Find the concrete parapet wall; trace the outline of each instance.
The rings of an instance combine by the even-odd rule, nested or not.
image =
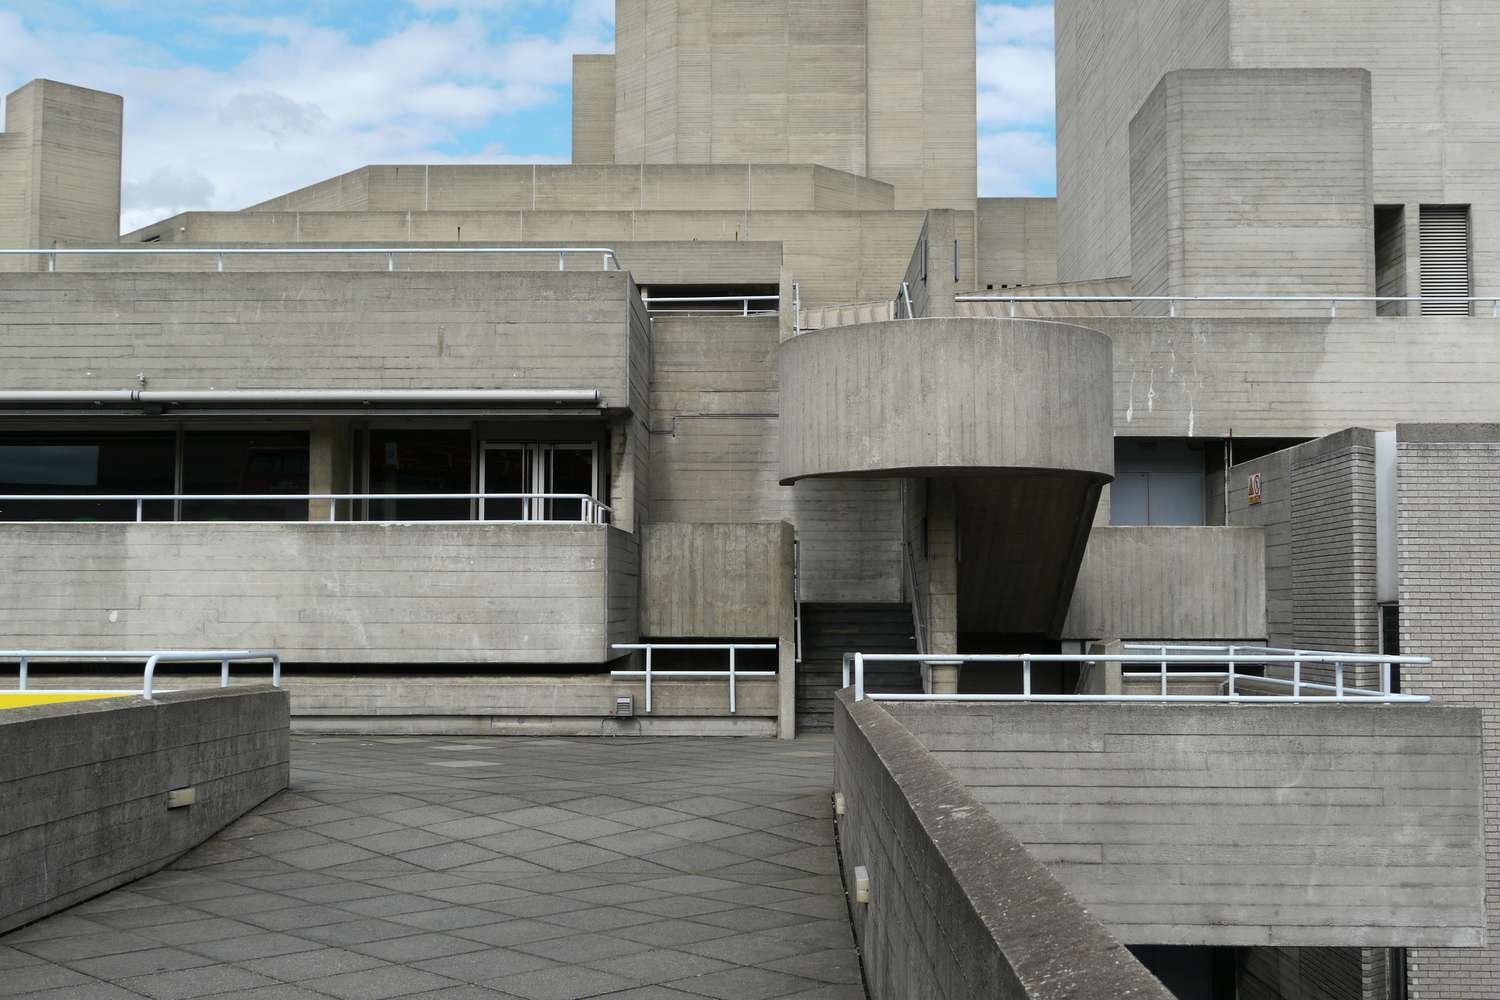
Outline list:
[[[426,523],[147,523],[0,524],[0,608],[0,647],[91,649],[172,648],[276,648],[288,661],[310,663],[603,663],[613,658],[609,642],[635,641],[636,537],[613,527],[580,524]]]
[[[1116,935],[1127,944],[1474,947],[1486,941],[1479,711],[1434,705],[1399,706],[977,705],[892,704],[889,711]]]
[[[853,702],[847,690],[837,696],[835,708],[836,792],[843,794],[846,810],[838,822],[843,874],[851,900],[856,900],[856,867],[868,872],[869,903],[852,902],[854,923],[871,1000],[950,1000],[979,996],[1018,1000],[1168,1000],[1171,996],[1020,842],[1010,835],[898,721],[872,700]]]
[[[158,239],[164,243],[221,244],[226,241],[277,244],[438,241],[444,243],[485,241],[494,245],[611,246],[640,284],[776,282],[781,260],[800,287],[803,306],[813,307],[889,297],[900,282],[927,213],[923,211],[786,208],[769,196],[756,197],[754,209],[683,209],[577,210],[520,209],[506,210],[295,211],[181,214],[128,236],[127,240]],[[438,269],[547,267],[546,256],[532,266],[480,256],[443,263]],[[972,274],[973,242],[961,246],[962,274]],[[162,270],[182,267],[149,261],[139,267]],[[197,265],[211,271],[215,261],[208,257]],[[580,267],[598,266],[587,258],[580,258]],[[400,257],[398,267],[416,267]],[[358,267],[369,269],[368,257]]]
[[[791,634],[793,626],[793,529],[785,522],[754,523],[655,523],[646,527],[643,543],[642,592],[642,634],[654,637],[691,638],[695,637],[774,638]]]
[[[0,934],[162,868],[265,799],[289,785],[289,700],[284,690],[241,688],[161,694],[152,703],[136,698],[68,703],[0,712]],[[168,791],[193,787],[196,801],[190,806],[168,809]]]
[[[889,183],[811,163],[749,163],[742,161],[731,163],[665,163],[613,162],[519,165],[370,165],[252,206],[245,212],[356,212],[525,211],[738,210],[893,209],[895,191]],[[615,109],[588,105],[581,124],[587,124],[584,135],[592,140],[606,113],[612,121]],[[574,74],[595,72],[605,59],[617,64],[615,56],[588,56],[575,59]],[[590,141],[587,155],[602,156],[604,152]]]
[[[137,389],[137,373],[143,373],[152,389],[452,388],[595,389],[604,407],[643,408],[649,367],[644,315],[631,310],[636,291],[628,273],[310,273],[0,274],[0,389]]]
[[[1265,533],[1256,528],[1190,527],[1096,527],[1090,535],[1062,635],[1067,639],[1258,640],[1266,637]]]
[[[877,323],[812,332],[783,343],[780,352],[782,482],[827,475],[897,475],[919,471],[967,474],[985,470],[1021,469],[1078,472],[1103,479],[1113,474],[1113,443],[1109,417],[1111,360],[1108,339],[1080,327],[1038,321],[948,318]]]
[[[1119,435],[1177,437],[1318,437],[1358,426],[1390,431],[1400,421],[1487,421],[1495,417],[1494,386],[1500,379],[1500,322],[1488,316],[1471,318],[1342,318],[1333,319],[1171,318],[1095,317],[1070,321],[1106,333],[1114,340],[1114,428]]]

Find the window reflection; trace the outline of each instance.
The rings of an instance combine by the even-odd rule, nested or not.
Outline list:
[[[309,492],[309,435],[305,432],[192,432],[185,433],[183,449],[183,493],[190,494],[304,494]],[[269,500],[203,501],[183,500],[181,519],[193,521],[279,521],[308,519],[307,500]]]
[[[455,431],[371,431],[368,464],[370,493],[448,493],[467,494],[471,492],[471,434],[465,430]],[[392,500],[370,500],[368,517],[372,520],[468,520],[471,516],[471,505],[469,500]]]
[[[175,434],[167,433],[90,433],[0,434],[0,494],[172,494],[174,485]],[[20,501],[0,501],[0,521],[134,521],[138,513],[133,500],[113,501],[74,500],[62,501]],[[144,520],[171,520],[171,501],[153,501],[141,505]]]

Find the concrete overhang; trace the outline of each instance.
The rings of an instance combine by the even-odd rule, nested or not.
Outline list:
[[[1111,341],[1104,335],[1082,327],[1031,320],[947,318],[878,322],[811,332],[784,342],[779,351],[781,398],[781,480],[785,485],[811,477],[976,476],[1016,473],[1071,477],[1096,485],[1111,481],[1113,473]]]

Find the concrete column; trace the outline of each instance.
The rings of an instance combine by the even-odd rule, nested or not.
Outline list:
[[[958,650],[958,592],[958,529],[954,485],[951,479],[931,479],[928,486],[927,593],[928,652],[955,654]]]
[[[958,694],[962,664],[958,661],[930,661],[922,664],[923,692],[930,694]]]
[[[348,423],[343,421],[325,419],[312,422],[309,434],[309,493],[346,493],[349,482],[350,443]],[[314,521],[328,521],[330,514],[331,501],[310,501],[308,519]],[[337,520],[348,520],[352,511],[352,504],[346,501],[338,503]]]
[[[638,532],[646,516],[649,498],[645,488],[649,457],[649,432],[645,424],[633,414],[628,413],[612,418],[610,425],[610,450],[608,472],[610,479],[610,503],[614,511],[612,523],[624,531]]]
[[[784,740],[793,740],[796,734],[795,696],[796,692],[796,666],[795,643],[793,638],[784,636],[779,639],[777,687],[778,691],[778,738]]]
[[[1407,296],[1417,296],[1421,295],[1421,254],[1420,231],[1421,203],[1406,203],[1404,207],[1405,241],[1405,268]],[[1403,315],[1421,316],[1421,308],[1420,303],[1409,303]]]

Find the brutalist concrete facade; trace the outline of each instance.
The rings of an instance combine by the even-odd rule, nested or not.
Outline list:
[[[0,496],[0,553],[0,646],[249,645],[286,651],[295,725],[338,731],[795,734],[799,721],[826,723],[843,650],[1059,653],[1117,641],[1274,644],[1433,656],[1402,685],[1484,713],[1483,759],[1461,758],[1432,796],[1462,797],[1485,774],[1488,853],[1500,851],[1485,665],[1491,662],[1487,577],[1500,321],[1491,305],[1436,298],[1496,289],[1495,190],[1486,145],[1500,128],[1490,54],[1500,26],[1488,9],[1446,4],[1058,0],[1059,200],[977,197],[973,0],[843,0],[828,4],[619,0],[616,52],[577,58],[571,165],[369,165],[232,212],[188,212],[118,238],[120,97],[38,80],[10,97],[0,145],[0,246],[113,249],[108,256],[6,257],[0,282]],[[1402,976],[1384,947],[1407,947],[1411,997],[1471,998],[1494,993],[1500,954],[1474,916],[1399,938],[1361,910],[1302,952],[1291,919],[1268,915],[1260,949],[1236,966],[1250,995],[1289,998],[1314,979],[1332,996],[1377,1000]],[[663,681],[647,714],[641,678],[612,678],[638,640],[761,644],[741,688]],[[1317,732],[1357,800],[1383,797],[1344,721]],[[1359,739],[1407,747],[1414,768],[1445,734],[1374,712]],[[1261,740],[1312,740],[1263,711],[1235,720],[1252,764]],[[1267,766],[1269,792],[1307,797],[1297,769]],[[1406,849],[1450,834],[1435,815],[1402,830]],[[973,669],[959,690],[1011,690],[1015,677]],[[1111,926],[1195,926],[1183,908],[1158,921],[1112,915]],[[1314,818],[1287,836],[1294,851],[1325,835]],[[720,655],[704,650],[671,666],[723,670]],[[1188,946],[1185,936],[1140,934],[1131,944]],[[1475,888],[1477,867],[1460,878],[1416,893]],[[359,494],[361,499],[253,500],[289,494]],[[228,508],[193,500],[199,494],[249,495]],[[167,500],[89,501],[99,494],[169,495]],[[82,497],[50,509],[32,494]]]

